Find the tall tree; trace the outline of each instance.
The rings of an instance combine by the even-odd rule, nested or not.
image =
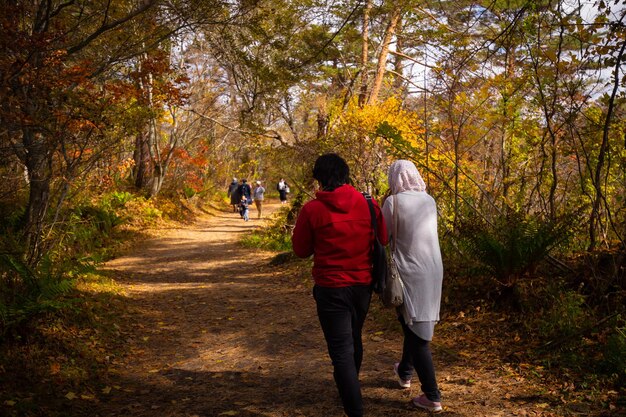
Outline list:
[[[159,0],[146,0],[139,3],[130,1],[7,1],[0,2],[3,13],[1,17],[0,34],[6,53],[0,57],[0,100],[3,104],[0,121],[4,129],[1,133],[3,142],[8,143],[15,154],[22,162],[27,173],[29,192],[24,231],[26,250],[25,258],[30,263],[36,263],[42,254],[40,243],[51,196],[53,180],[65,175],[58,171],[58,152],[67,151],[65,137],[88,134],[94,139],[105,131],[100,115],[105,113],[102,108],[95,108],[107,91],[107,84],[114,76],[115,69],[143,54],[146,50],[166,39],[181,28],[188,24],[189,20],[180,18],[179,11],[205,11],[219,2],[167,2]],[[86,125],[95,127],[86,133]]]

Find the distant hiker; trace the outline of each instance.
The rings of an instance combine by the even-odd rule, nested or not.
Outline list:
[[[258,218],[260,219],[262,215],[262,206],[264,198],[265,188],[261,186],[261,181],[256,181],[256,186],[253,192],[253,196],[254,202],[258,212]]]
[[[283,178],[281,178],[279,182],[277,184],[277,190],[279,193],[281,204],[286,204],[287,200],[287,195],[290,191],[288,184],[285,182]]]
[[[239,211],[241,218],[245,220],[243,221],[248,221],[249,219],[249,204],[248,199],[244,196],[242,196],[239,205]]]
[[[405,160],[398,160],[391,165],[388,172],[388,182],[391,193],[383,205],[383,212],[388,231],[395,231],[395,250],[398,269],[404,285],[404,303],[397,309],[404,334],[403,350],[400,362],[394,365],[394,371],[401,387],[406,388],[411,386],[413,370],[417,372],[423,394],[411,400],[414,406],[433,412],[442,411],[440,392],[437,383],[429,344],[433,337],[435,325],[439,319],[440,304],[442,289],[443,269],[437,229],[437,210],[435,200],[425,192],[426,186],[418,170],[412,162]],[[397,224],[393,224],[394,218],[398,219]]]
[[[369,206],[365,197],[349,184],[349,167],[341,157],[335,154],[324,154],[316,160],[313,171],[313,178],[319,182],[321,190],[316,193],[316,198],[303,206],[296,222],[292,237],[293,249],[296,255],[303,258],[313,255],[312,274],[315,282],[313,294],[317,307],[318,318],[326,340],[328,352],[334,368],[334,377],[345,412],[350,417],[363,417],[363,403],[359,379],[359,373],[363,356],[362,329],[371,300],[373,231]],[[380,209],[374,201],[379,239],[384,245],[387,241],[386,226]]]
[[[238,192],[239,184],[237,180],[237,178],[233,177],[232,181],[229,186],[227,196],[230,197],[230,203],[233,207],[233,212],[237,212],[237,207],[239,203],[240,199],[240,196]]]
[[[240,197],[245,197],[249,205],[250,204],[252,203],[251,194],[251,188],[246,179],[241,179],[242,183],[240,184],[238,189]]]

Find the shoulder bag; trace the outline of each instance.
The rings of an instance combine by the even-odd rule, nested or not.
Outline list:
[[[388,307],[397,307],[403,304],[404,294],[404,285],[399,273],[394,255],[396,247],[397,228],[398,220],[395,195],[392,196],[393,208],[392,207],[393,225],[392,238],[390,244],[390,249],[386,253],[386,261],[387,269],[385,286],[382,295],[383,304]]]

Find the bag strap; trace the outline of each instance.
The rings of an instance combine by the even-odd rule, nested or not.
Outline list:
[[[365,198],[368,204],[371,217],[371,221],[372,227],[374,231],[374,236],[376,240],[378,238],[376,216],[374,206],[373,204],[371,195],[365,192],[361,193]]]
[[[392,219],[393,225],[392,238],[390,244],[392,253],[395,253],[396,245],[397,229],[397,225],[398,221],[396,205],[397,201],[396,195],[391,195],[392,201]]]

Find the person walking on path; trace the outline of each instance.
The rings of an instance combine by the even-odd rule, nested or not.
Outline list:
[[[399,319],[404,333],[403,350],[400,362],[394,365],[394,371],[401,387],[406,388],[411,386],[413,370],[417,373],[423,394],[411,400],[414,406],[433,412],[442,411],[440,392],[436,380],[435,370],[429,345],[433,337],[435,325],[439,319],[443,274],[443,268],[437,230],[437,210],[435,200],[425,192],[426,186],[418,170],[411,161],[399,160],[391,165],[388,172],[388,181],[391,194],[383,203],[383,213],[388,230],[397,234],[393,236],[395,247],[394,255],[404,286],[404,303],[398,309]],[[397,224],[392,223],[397,218]]]
[[[288,194],[290,190],[288,185],[284,180],[282,177],[279,182],[277,184],[277,190],[279,193],[281,204],[286,204],[287,202],[287,194]]]
[[[319,182],[321,190],[316,193],[316,198],[304,205],[297,219],[292,238],[293,249],[296,255],[303,258],[313,255],[312,274],[315,282],[313,294],[317,307],[317,312],[334,370],[333,375],[346,414],[350,417],[363,417],[363,403],[359,379],[359,373],[363,356],[362,329],[371,300],[372,266],[372,249],[374,238],[371,215],[367,199],[349,184],[349,167],[338,154],[324,154],[316,160],[313,171],[313,178]],[[380,208],[374,201],[379,239],[384,245],[387,241],[387,232]]]
[[[252,194],[250,185],[248,184],[246,179],[241,179],[242,183],[240,184],[238,189],[240,197],[241,198],[245,197],[249,205],[250,204],[252,203],[251,193]]]
[[[237,180],[237,178],[233,177],[232,181],[229,185],[227,195],[230,199],[230,203],[233,207],[233,212],[237,212],[237,208],[240,201],[240,196],[238,192],[239,184]]]
[[[256,181],[256,186],[253,192],[253,196],[254,202],[258,212],[258,219],[260,219],[262,215],[262,206],[264,198],[265,188],[261,186],[261,181]]]
[[[242,196],[239,206],[239,212],[242,219],[247,222],[249,219],[249,203],[245,196]]]

